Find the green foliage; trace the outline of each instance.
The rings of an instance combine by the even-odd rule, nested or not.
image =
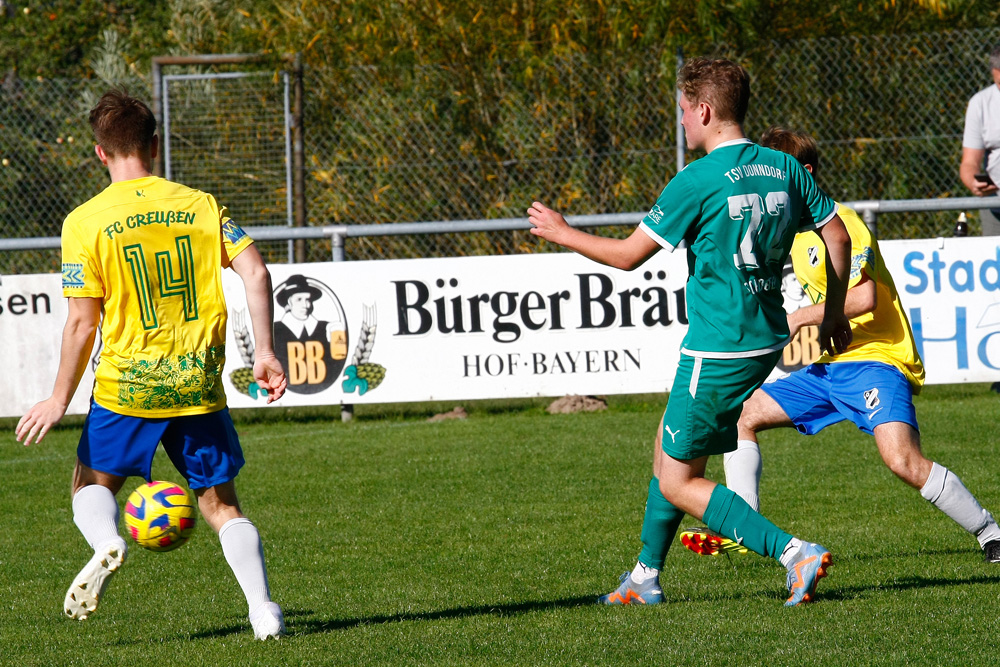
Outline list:
[[[0,76],[9,76],[13,71],[22,78],[85,77],[91,75],[91,52],[104,30],[111,30],[128,39],[129,63],[145,62],[169,46],[168,15],[164,3],[138,0],[5,0],[0,3]]]
[[[99,89],[126,79],[140,95],[149,90],[150,58],[155,54],[260,53],[272,58],[256,66],[269,72],[286,66],[280,56],[301,52],[306,74],[305,126],[307,225],[516,217],[537,197],[572,213],[643,211],[674,172],[674,72],[677,47],[687,55],[716,54],[738,59],[752,71],[755,95],[747,128],[752,137],[773,122],[809,130],[819,138],[828,166],[828,189],[845,200],[965,194],[957,178],[956,138],[965,101],[980,83],[966,73],[980,67],[984,51],[973,39],[936,52],[944,40],[918,31],[997,25],[1000,9],[993,0],[864,0],[857,2],[750,0],[621,0],[616,2],[528,0],[502,2],[391,0],[375,2],[355,0],[171,0],[166,4],[133,0],[0,0],[0,158],[0,221],[9,236],[54,236],[64,215],[107,183],[89,148],[89,132],[81,121]],[[204,144],[187,143],[196,157],[181,156],[181,141],[173,145],[179,162],[217,169],[214,175],[175,172],[176,178],[217,193],[216,183],[238,173],[263,195],[245,208],[279,219],[285,205],[282,160],[261,157],[263,143],[281,144],[279,121],[258,123],[261,137],[231,140],[227,134],[233,101],[216,102],[211,84],[204,84],[202,101],[188,100],[188,116],[208,108],[207,132],[218,135],[203,161]],[[356,259],[531,251],[545,247],[526,233],[429,238],[420,248],[410,238],[351,241],[350,255]],[[946,231],[951,213],[907,217],[882,237],[909,236]],[[54,270],[54,253],[27,259],[23,253],[0,260],[0,271]],[[62,77],[49,92],[29,88],[38,77]],[[309,260],[329,258],[328,244],[313,243]],[[52,143],[61,136],[87,137],[73,148]]]
[[[102,190],[108,183],[107,172],[94,155],[92,134],[87,121],[87,113],[93,103],[95,92],[107,86],[103,82],[80,80],[33,81],[11,78],[0,87],[0,193],[0,226],[6,237],[59,236],[62,221],[69,212]],[[25,273],[59,271],[58,257],[54,254],[32,259],[22,253],[3,253],[0,263],[0,272]]]
[[[253,641],[244,600],[211,530],[201,520],[187,546],[163,555],[133,547],[93,616],[84,623],[60,618],[64,591],[89,554],[73,523],[66,485],[79,433],[79,420],[50,432],[43,443],[24,449],[8,439],[0,453],[5,482],[0,507],[3,523],[0,628],[5,663],[30,666],[85,664],[91,667],[175,663],[187,665],[622,665],[716,665],[992,665],[995,661],[982,642],[1000,630],[995,608],[1000,591],[1000,566],[984,564],[976,541],[886,470],[870,437],[841,424],[808,439],[787,428],[762,435],[765,468],[761,500],[766,514],[784,528],[830,547],[835,562],[813,605],[787,610],[781,566],[755,555],[729,559],[698,557],[674,543],[662,579],[667,603],[652,608],[603,608],[593,604],[636,559],[654,432],[665,397],[611,397],[607,413],[547,415],[542,401],[471,403],[467,420],[427,424],[425,417],[454,405],[358,406],[354,423],[332,422],[329,408],[234,410],[247,461],[238,483],[242,508],[261,530],[273,596],[284,606],[290,636],[267,644]],[[994,445],[996,396],[985,385],[929,386],[916,401],[926,455],[949,467],[990,510],[1000,507],[1000,473],[983,459]],[[154,461],[153,478],[181,481],[162,453]],[[713,459],[708,475],[719,478],[722,464]],[[119,496],[120,503],[140,480],[131,480]]]

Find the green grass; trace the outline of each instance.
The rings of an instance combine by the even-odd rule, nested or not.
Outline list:
[[[662,580],[668,603],[648,608],[603,608],[592,604],[635,560],[656,425],[664,397],[611,397],[608,412],[554,416],[544,413],[545,400],[468,404],[469,420],[428,424],[426,416],[453,406],[359,407],[355,421],[343,425],[334,410],[278,411],[278,422],[253,412],[236,414],[248,464],[238,480],[243,508],[263,533],[273,595],[284,607],[290,636],[278,642],[254,642],[243,599],[214,534],[201,523],[188,546],[163,555],[134,548],[93,618],[81,623],[60,617],[64,590],[90,554],[72,521],[68,491],[80,421],[52,431],[43,444],[25,449],[13,441],[11,420],[0,423],[7,434],[0,458],[0,665],[360,665],[407,664],[824,665],[992,665],[994,640],[1000,632],[1000,566],[983,564],[977,543],[882,466],[872,439],[843,423],[809,439],[785,430],[763,435],[765,467],[762,495],[765,513],[786,530],[829,546],[836,562],[813,605],[786,610],[783,569],[755,555],[730,559],[698,557],[674,543]],[[916,401],[927,455],[955,471],[988,509],[1000,510],[1000,469],[996,466],[997,397],[984,384],[928,388]],[[153,476],[181,481],[164,457],[157,457]],[[722,461],[712,461],[709,476],[720,477]]]

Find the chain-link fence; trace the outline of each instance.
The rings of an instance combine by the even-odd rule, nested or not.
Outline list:
[[[289,74],[225,72],[197,74],[168,74],[163,76],[160,101],[163,128],[161,145],[162,173],[166,178],[210,192],[231,209],[230,214],[243,226],[271,226],[290,225],[292,221],[291,172],[291,87]],[[288,242],[262,242],[259,247],[269,261],[289,261]]]
[[[819,181],[839,200],[913,199],[970,196],[958,176],[965,109],[971,95],[992,83],[987,55],[1000,41],[1000,28],[924,34],[837,38],[798,41],[754,54],[748,64],[754,77],[754,95],[746,131],[755,137],[771,123],[810,131],[820,140],[822,167]],[[916,238],[950,234],[955,222],[955,212],[880,216],[879,227],[882,238]]]
[[[638,61],[597,56],[580,57],[533,70],[526,62],[476,74],[471,85],[460,74],[444,69],[420,70],[403,76],[381,70],[332,72],[310,99],[339,110],[330,123],[309,125],[307,146],[313,165],[309,215],[349,223],[521,216],[532,200],[539,197],[570,213],[589,214],[646,210],[676,170],[675,56],[671,53],[647,53]],[[958,177],[964,112],[970,95],[991,83],[986,54],[1000,39],[1000,28],[927,34],[836,38],[765,44],[752,53],[734,53],[721,49],[713,55],[731,57],[750,69],[754,90],[746,128],[752,138],[773,124],[811,131],[821,143],[823,185],[840,201],[968,196]],[[429,237],[402,241],[356,241],[349,252],[369,257],[515,251],[538,248],[538,242],[524,233],[496,233],[476,240]],[[925,237],[951,233],[954,212],[884,215],[878,222],[883,238]],[[475,94],[457,95],[455,87]]]
[[[304,180],[307,224],[314,225],[518,217],[538,198],[574,215],[645,211],[676,170],[675,53],[640,54],[580,56],[554,63],[511,61],[491,70],[450,67],[340,69],[315,66],[305,69]],[[821,143],[821,184],[840,201],[966,196],[958,176],[965,105],[972,94],[990,83],[986,54],[1000,39],[1000,28],[927,34],[837,38],[765,44],[751,53],[716,52],[742,62],[751,71],[754,92],[746,128],[752,138],[772,123],[811,131]],[[94,157],[85,114],[103,84],[91,82],[5,80],[0,88],[0,237],[56,236],[64,214],[105,186],[106,176]],[[256,90],[260,77],[227,80],[224,100],[219,83],[187,86],[184,113],[204,114],[199,141],[173,177],[215,193],[243,223],[263,211],[269,224],[283,224],[285,195],[277,158],[262,155],[282,141],[283,126],[261,119],[281,115],[280,102]],[[488,254],[546,250],[543,243],[524,231],[351,240],[350,259]],[[927,237],[951,233],[954,213],[882,215],[878,221],[883,238]],[[57,252],[5,253],[0,262],[0,273],[57,270]],[[227,188],[233,175],[247,183],[266,182],[259,201]],[[248,135],[233,136],[234,116],[246,105],[258,126]],[[319,262],[330,258],[329,241],[309,244],[306,259]],[[132,91],[149,91],[149,83],[130,83]],[[172,149],[193,136],[172,136]],[[236,147],[253,151],[235,157]]]
[[[107,172],[94,155],[93,137],[87,120],[88,113],[107,86],[101,81],[25,80],[9,77],[0,84],[0,236],[12,238],[60,235],[62,220],[71,210],[102,190],[108,183]],[[59,255],[57,251],[0,252],[0,273],[59,272]],[[139,80],[121,82],[134,94],[144,94],[149,85]]]
[[[655,57],[638,63],[606,62],[603,66],[581,59],[562,62],[551,68],[520,67],[471,73],[431,67],[405,73],[369,69],[330,73],[310,96],[307,108],[307,162],[312,165],[309,218],[346,223],[381,223],[523,216],[533,199],[542,198],[578,213],[606,213],[644,209],[662,188],[674,162],[674,124],[673,61],[665,69]],[[526,231],[454,236],[443,235],[411,239],[371,239],[352,244],[351,256],[436,256],[475,253],[502,253],[535,249],[538,243]]]

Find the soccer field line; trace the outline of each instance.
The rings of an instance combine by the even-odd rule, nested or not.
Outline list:
[[[22,458],[18,457],[7,459],[0,459],[0,465],[13,465],[44,462],[60,460],[66,460],[66,456],[62,454],[52,454],[54,455],[39,456],[35,456],[28,458]]]
[[[322,435],[329,435],[333,436],[338,433],[330,427],[326,427],[321,429],[301,430],[290,430],[284,431],[280,434],[255,434],[251,436],[241,436],[253,441],[287,440],[292,435],[299,436]],[[402,428],[409,428],[419,426],[430,426],[431,424],[423,422],[400,422],[398,423],[384,424],[356,425],[350,427],[352,431],[363,431],[380,430]]]

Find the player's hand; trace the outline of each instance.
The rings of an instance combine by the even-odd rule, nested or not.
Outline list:
[[[818,339],[821,349],[831,355],[839,354],[845,351],[851,343],[853,336],[848,318],[842,313],[837,317],[825,316],[819,327]]]
[[[40,443],[48,431],[61,420],[65,413],[67,406],[51,397],[36,404],[19,421],[15,429],[16,441],[23,442],[24,446],[30,446],[33,442]]]
[[[253,369],[254,378],[258,386],[268,393],[267,404],[277,400],[283,395],[287,386],[287,378],[280,362],[274,354],[256,354]]]
[[[527,211],[528,219],[532,226],[531,233],[554,243],[561,244],[560,238],[565,231],[571,229],[562,214],[536,201]]]
[[[973,179],[973,187],[969,189],[976,196],[984,196],[996,194],[998,191],[998,186],[995,184],[977,180],[978,179]]]

